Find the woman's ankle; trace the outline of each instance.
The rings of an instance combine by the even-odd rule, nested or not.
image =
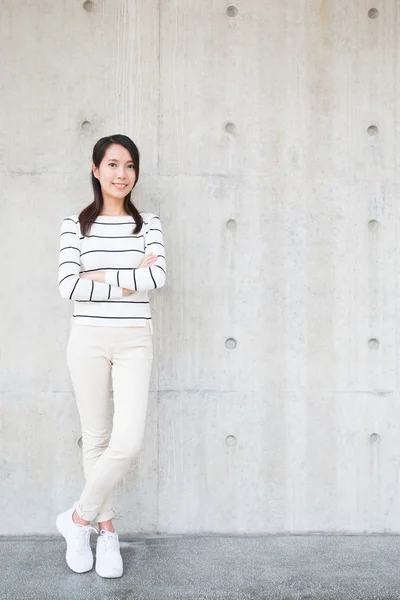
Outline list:
[[[114,533],[115,531],[111,520],[104,522],[99,522],[98,524],[99,528],[99,532],[101,532],[103,530],[105,530],[109,532]]]
[[[90,521],[85,520],[81,518],[76,511],[73,512],[72,519],[75,524],[76,524],[85,526],[90,524]]]

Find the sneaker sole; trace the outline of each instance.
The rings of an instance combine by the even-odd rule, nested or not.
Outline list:
[[[122,577],[123,573],[123,572],[119,574],[107,575],[102,574],[98,572],[97,568],[96,567],[96,572],[100,577],[110,579],[118,578]]]

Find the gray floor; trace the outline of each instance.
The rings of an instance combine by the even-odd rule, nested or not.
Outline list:
[[[220,537],[176,537],[136,538],[121,542],[125,569],[124,576],[118,580],[102,580],[94,571],[81,575],[73,574],[64,562],[65,543],[59,539],[0,540],[0,600],[160,600],[248,600],[276,599],[281,600],[334,600],[385,600],[400,599],[400,536],[325,536]]]

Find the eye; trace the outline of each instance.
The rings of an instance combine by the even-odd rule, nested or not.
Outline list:
[[[116,166],[116,163],[112,163],[114,162],[110,163],[109,162],[109,166]]]
[[[134,169],[134,165],[132,163],[130,166],[129,164],[129,168]]]

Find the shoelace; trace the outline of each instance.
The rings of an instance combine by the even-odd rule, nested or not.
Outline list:
[[[104,529],[102,529],[99,533],[101,537],[104,541],[104,545],[105,549],[113,548],[117,549],[118,547],[118,537],[116,533],[117,532],[110,532]]]
[[[81,529],[84,531],[83,535],[79,530],[79,539],[83,539],[84,544],[84,548],[86,549],[90,547],[90,537],[91,531],[97,533],[96,529],[93,526],[89,525],[87,526],[81,526]]]

